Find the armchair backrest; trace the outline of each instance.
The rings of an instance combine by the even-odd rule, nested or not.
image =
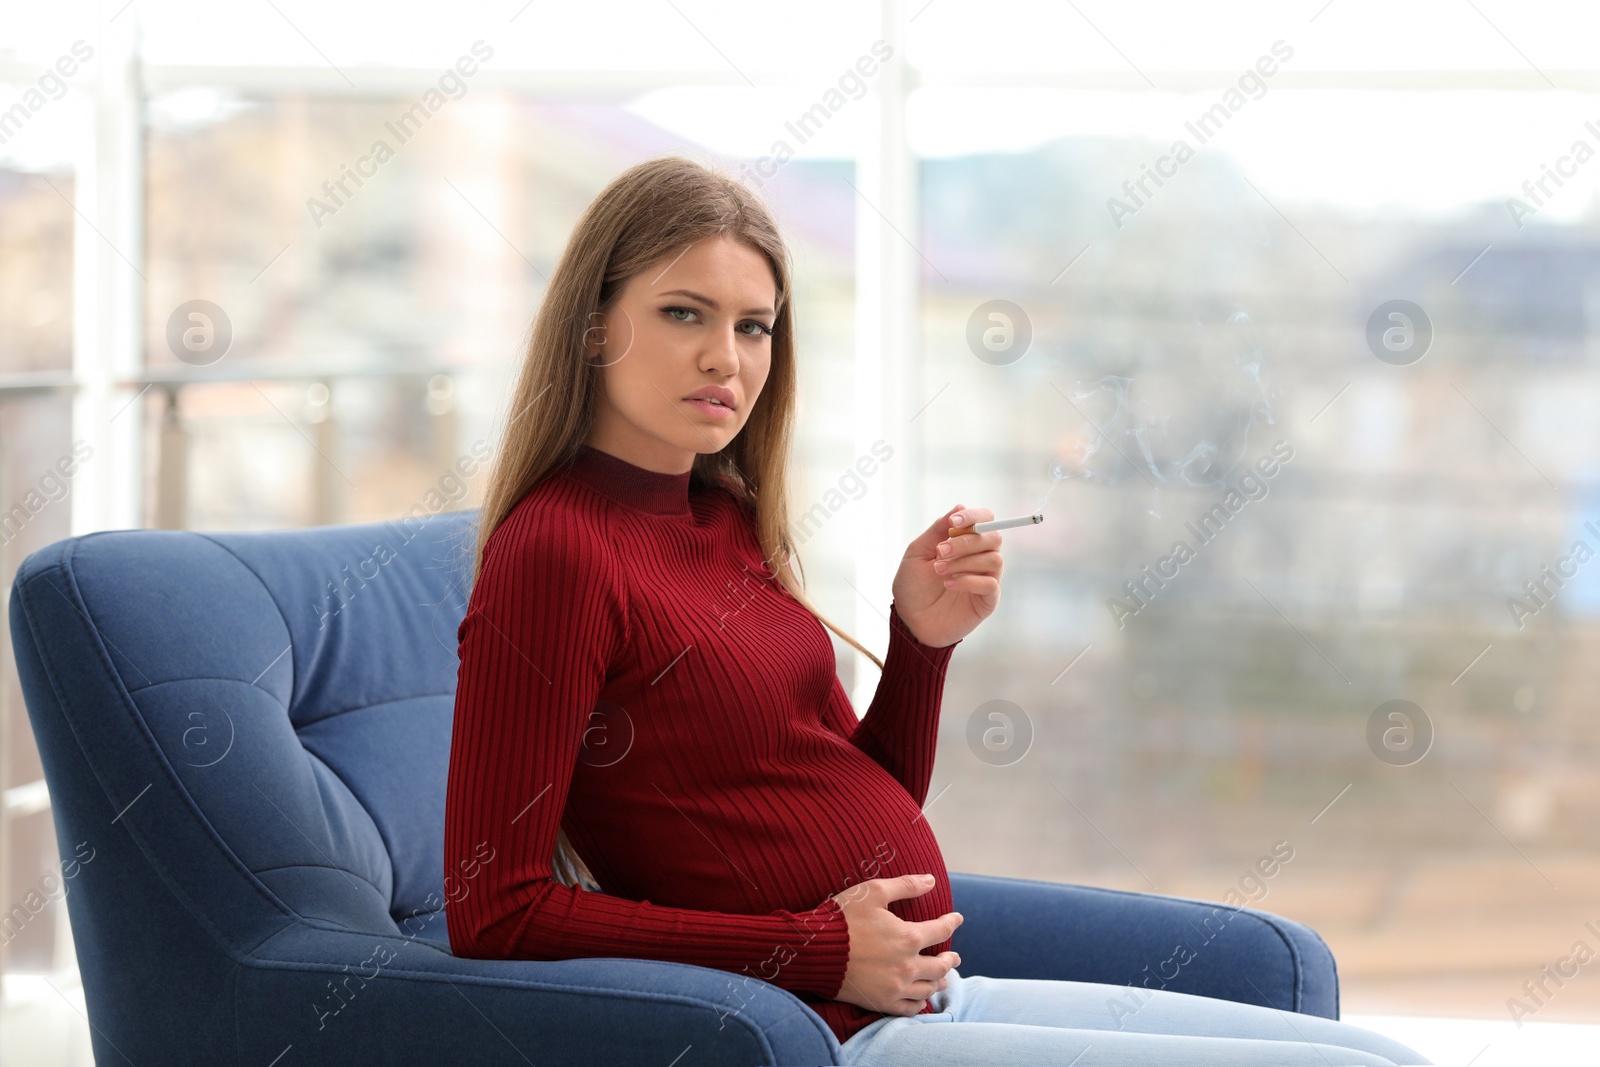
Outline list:
[[[365,932],[404,932],[445,945],[442,833],[456,673],[456,631],[466,606],[477,511],[464,511],[391,522],[249,534],[146,530],[103,532],[62,540],[27,556],[13,583],[9,617],[23,690],[43,761],[64,861],[81,840],[110,852],[121,867],[115,883],[100,877],[68,892],[75,930],[150,922],[132,911],[140,901],[174,896],[221,948],[236,959],[293,923],[311,921]]]

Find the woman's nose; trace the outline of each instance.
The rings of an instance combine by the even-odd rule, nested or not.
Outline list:
[[[725,333],[718,334],[711,354],[714,358],[716,367],[729,373],[736,373],[739,367],[739,354],[737,332],[731,329]]]

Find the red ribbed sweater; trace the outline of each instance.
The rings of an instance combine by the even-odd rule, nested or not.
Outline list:
[[[751,513],[727,487],[648,470],[587,446],[541,481],[491,534],[462,623],[444,834],[447,928],[452,952],[469,958],[548,959],[621,957],[684,962],[729,971],[736,1012],[741,984],[763,979],[793,992],[817,1012],[841,1042],[883,1015],[837,1000],[850,952],[847,922],[832,894],[867,879],[930,871],[937,884],[922,896],[891,902],[890,911],[908,921],[930,920],[953,910],[948,875],[938,844],[922,812],[931,777],[945,668],[956,646],[926,647],[912,636],[892,604],[885,666],[867,714],[858,719],[839,680],[828,632],[765,568]],[[556,882],[550,865],[559,824],[604,891],[585,891]],[[949,940],[922,950],[931,956],[949,948]]]

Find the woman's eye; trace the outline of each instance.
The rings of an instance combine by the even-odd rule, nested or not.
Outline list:
[[[752,326],[757,328],[753,331],[741,331],[752,337],[764,335],[771,337],[773,330],[757,320],[748,320],[739,326]],[[695,309],[684,307],[667,307],[662,312],[673,317],[675,321],[684,322],[691,321],[687,319],[677,318],[675,313],[682,312],[688,315],[694,315],[699,313]]]

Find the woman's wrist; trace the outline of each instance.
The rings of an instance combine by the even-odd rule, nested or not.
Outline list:
[[[796,942],[780,946],[781,957],[784,961],[773,981],[788,990],[809,992],[829,1000],[837,999],[848,967],[850,948],[848,921],[838,901],[831,895],[810,911],[794,913],[799,925]]]
[[[932,645],[928,644],[918,637],[900,613],[894,601],[891,601],[890,616],[890,625],[891,631],[898,630],[905,638],[919,649],[929,652],[944,652],[953,648],[961,639],[946,645]]]

